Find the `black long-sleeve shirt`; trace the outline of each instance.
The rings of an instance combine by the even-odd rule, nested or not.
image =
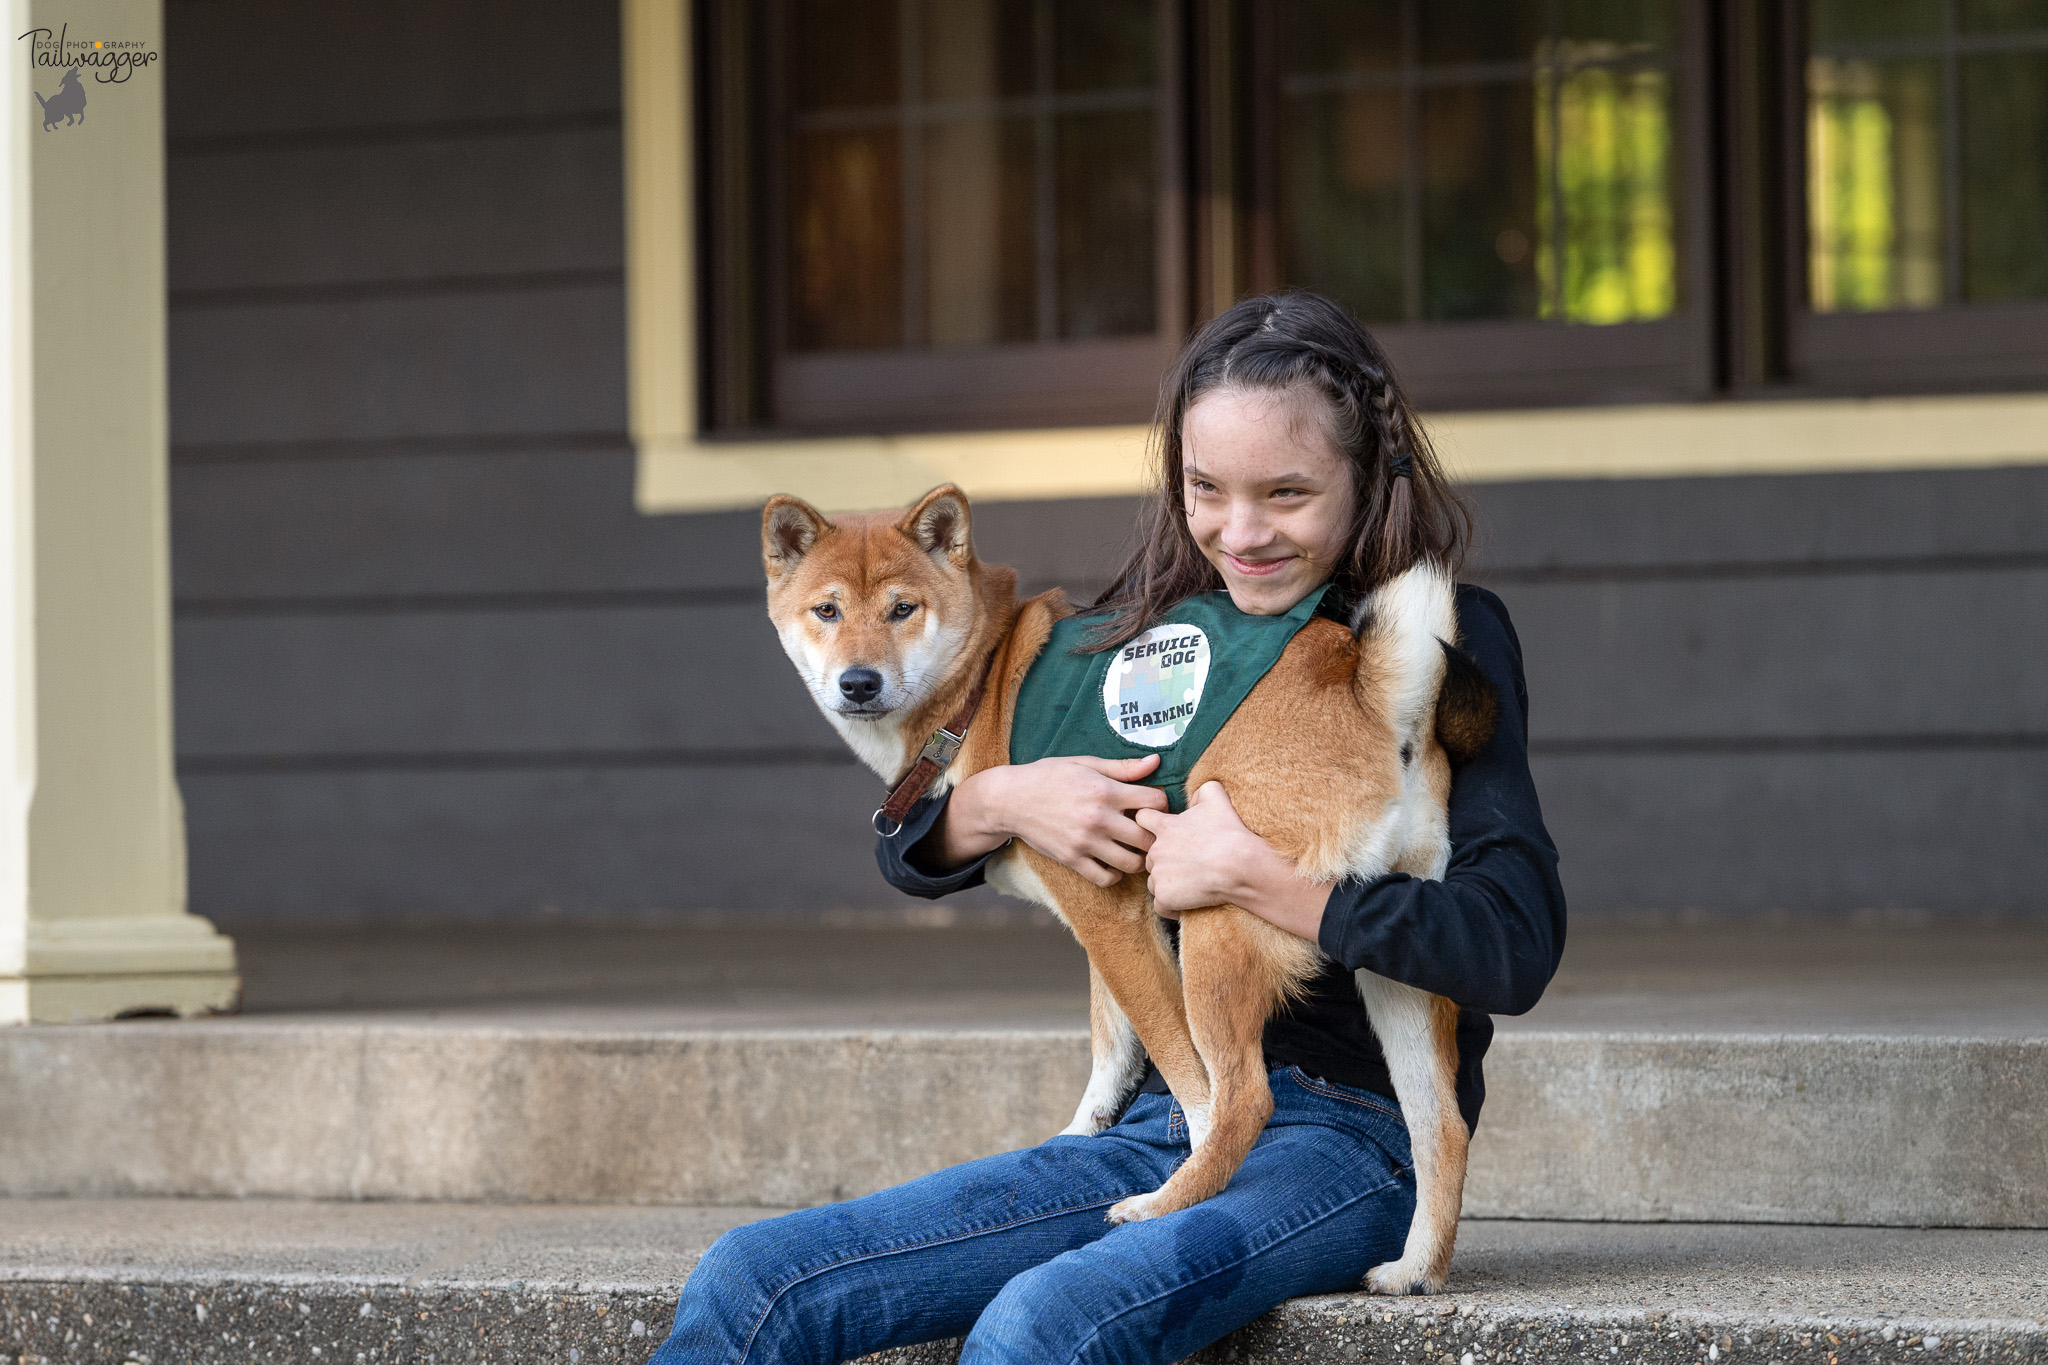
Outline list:
[[[1490,1013],[1522,1014],[1534,1005],[1554,973],[1565,941],[1565,909],[1557,853],[1544,827],[1526,757],[1527,705],[1520,646],[1503,603],[1484,589],[1461,584],[1455,597],[1461,643],[1495,687],[1501,702],[1496,730],[1484,750],[1453,771],[1448,807],[1451,856],[1442,880],[1425,880],[1402,874],[1339,882],[1329,891],[1318,940],[1328,960],[1304,1000],[1269,1021],[1263,1042],[1268,1067],[1296,1064],[1312,1075],[1393,1097],[1392,1081],[1350,975],[1359,968],[1444,996],[1460,1006],[1458,1104],[1468,1126],[1475,1126],[1484,1095],[1482,1061],[1493,1034]],[[987,856],[943,873],[923,867],[918,846],[939,819],[946,798],[926,798],[912,808],[897,835],[880,840],[876,856],[886,880],[907,893],[930,899],[983,883]],[[1166,1089],[1156,1069],[1148,1066],[1145,1090]]]

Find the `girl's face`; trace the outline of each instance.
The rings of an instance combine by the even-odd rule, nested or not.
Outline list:
[[[1310,391],[1243,390],[1225,387],[1208,392],[1187,409],[1182,427],[1183,494],[1190,533],[1203,554],[1219,571],[1236,607],[1251,615],[1282,615],[1332,575],[1345,551],[1354,498],[1351,465],[1328,436],[1320,409],[1324,399]]]

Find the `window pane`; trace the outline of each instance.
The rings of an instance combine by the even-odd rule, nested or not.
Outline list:
[[[1560,59],[1569,73],[1559,79],[1554,126],[1545,118],[1537,129],[1539,183],[1556,174],[1555,193],[1542,195],[1535,258],[1545,316],[1602,324],[1661,317],[1675,310],[1677,289],[1670,79],[1664,70],[1603,67],[1573,70],[1571,64],[1611,44],[1561,44]],[[1548,107],[1551,77],[1539,81],[1538,115]],[[1559,148],[1553,168],[1552,125]]]
[[[1675,47],[1680,7],[1674,0],[1411,0],[1359,8],[1297,0],[1284,8],[1281,51],[1296,63],[1279,73],[1279,241],[1285,282],[1333,292],[1373,320],[1528,318],[1603,325],[1665,317],[1680,305]],[[1420,59],[1403,59],[1402,35],[1420,33]]]
[[[1534,252],[1537,192],[1532,87],[1516,82],[1428,89],[1422,96],[1422,224],[1425,242],[1422,316],[1433,319],[1535,317],[1538,297]]]
[[[1289,101],[1282,131],[1285,216],[1282,273],[1288,283],[1306,285],[1328,293],[1367,319],[1405,317],[1402,268],[1403,199],[1402,96],[1398,89],[1366,89]]]
[[[928,337],[932,344],[944,346],[1031,340],[1035,334],[1033,223],[1033,131],[1029,119],[980,119],[936,123],[927,130],[925,146],[925,205],[928,228],[927,267]]]
[[[1389,68],[1399,66],[1402,36],[1401,7],[1397,0],[1300,0],[1286,8],[1282,37],[1284,69],[1294,74]]]
[[[920,11],[920,45],[923,56],[924,95],[934,101],[975,100],[1030,94],[1033,81],[1033,0],[923,0]]]
[[[1604,40],[1630,52],[1662,51],[1672,46],[1677,15],[1671,5],[1654,0],[1563,0],[1560,36],[1580,40]]]
[[[1962,0],[1960,17],[1963,31],[1975,33],[2048,32],[2048,0]]]
[[[1809,41],[1817,48],[1833,42],[1921,37],[1938,38],[1943,31],[1944,0],[1813,0],[1809,13]]]
[[[1870,61],[1817,57],[1809,61],[1808,196],[1811,307],[1819,313],[1934,306],[1943,300],[1941,85],[1939,63],[1933,60]]]
[[[867,107],[890,104],[898,98],[899,68],[898,0],[789,0],[789,77],[793,108],[806,110]]]
[[[1157,329],[1158,126],[1156,9],[1150,0],[791,0],[790,60],[786,65],[790,348],[968,346],[1148,333]]]
[[[1961,71],[1963,146],[1963,295],[1972,302],[2048,296],[2048,52],[2035,51],[1964,58]]]
[[[1053,40],[1056,54],[1054,85],[1060,91],[1150,88],[1155,79],[1155,22],[1151,0],[1046,0],[1052,10]]]
[[[790,174],[792,342],[797,349],[826,349],[900,345],[902,330],[902,247],[899,142],[894,128],[804,133],[792,138]]]
[[[1156,330],[1156,141],[1154,116],[1148,111],[1062,116],[1057,125],[1057,255],[1058,335],[1065,339],[1146,333]]]
[[[1488,61],[1528,61],[1541,37],[1545,4],[1538,0],[1413,0],[1419,25],[1421,58],[1424,65],[1447,65]]]

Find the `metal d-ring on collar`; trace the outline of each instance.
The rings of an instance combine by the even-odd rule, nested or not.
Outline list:
[[[941,772],[952,763],[977,712],[994,658],[993,650],[977,681],[957,712],[928,738],[910,769],[871,817],[871,825],[882,838],[892,838],[901,832],[903,818]]]

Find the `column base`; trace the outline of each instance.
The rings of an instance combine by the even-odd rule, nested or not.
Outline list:
[[[86,1022],[140,1012],[167,1012],[186,1017],[235,1009],[241,986],[232,942],[203,917],[182,912],[156,915],[87,917],[28,922],[25,952],[0,979],[0,1024]]]
[[[240,976],[231,973],[180,973],[0,978],[0,1024],[94,1022],[137,1013],[172,1013],[182,1018],[236,1010],[240,994]]]

